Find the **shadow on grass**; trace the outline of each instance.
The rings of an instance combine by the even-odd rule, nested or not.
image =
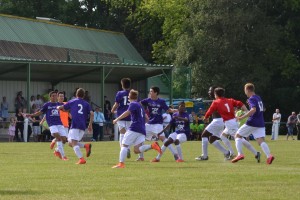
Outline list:
[[[35,195],[40,194],[40,192],[31,190],[0,190],[0,196],[5,195]]]

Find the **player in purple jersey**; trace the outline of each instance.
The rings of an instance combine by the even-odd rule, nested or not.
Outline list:
[[[123,119],[130,115],[131,116],[131,120],[132,122],[123,139],[120,153],[119,162],[118,164],[112,167],[113,168],[124,168],[125,166],[124,162],[127,154],[128,150],[127,150],[129,146],[134,145],[134,153],[139,153],[144,152],[151,149],[154,149],[160,153],[161,153],[161,150],[157,142],[154,142],[150,145],[143,145],[145,138],[146,133],[145,128],[145,113],[143,107],[137,102],[138,98],[138,91],[132,90],[130,90],[129,97],[128,97],[130,102],[129,106],[127,111],[126,111],[114,120],[113,122],[115,125],[118,121]]]
[[[234,163],[244,159],[244,156],[242,150],[242,137],[248,137],[252,133],[254,137],[260,146],[267,157],[267,159],[266,163],[268,164],[272,164],[272,163],[275,158],[272,154],[271,156],[270,150],[264,139],[265,137],[265,125],[263,115],[263,103],[260,97],[261,96],[256,95],[255,92],[255,88],[253,84],[251,83],[247,83],[244,87],[244,91],[246,95],[249,99],[248,98],[248,103],[250,107],[250,111],[239,117],[237,117],[238,120],[245,119],[243,118],[249,117],[245,124],[241,127],[238,130],[235,136],[235,140],[236,146],[238,152],[238,156],[232,160],[232,163]],[[259,158],[258,161],[259,163]]]
[[[159,133],[159,135],[163,133],[167,128],[174,124],[176,128],[176,130],[174,133],[170,134],[167,140],[163,145],[161,149],[163,153],[156,155],[158,156],[151,161],[154,162],[160,162],[160,159],[162,155],[165,151],[167,147],[173,143],[175,144],[179,158],[175,161],[178,162],[184,162],[183,158],[182,151],[180,144],[181,144],[187,141],[187,137],[188,137],[190,133],[189,120],[189,116],[186,112],[185,108],[185,104],[186,103],[183,102],[179,103],[179,112],[174,113],[171,121],[167,127]]]
[[[131,85],[131,81],[130,78],[123,78],[122,80],[121,78],[122,91],[118,91],[115,98],[115,102],[111,110],[112,114],[116,112],[117,116],[118,117],[126,111],[127,111],[129,106],[129,102],[128,97]],[[121,149],[122,147],[122,141],[126,132],[128,129],[131,123],[131,120],[130,115],[120,120],[119,120],[117,124],[119,128],[120,135],[119,139]],[[127,158],[129,158],[131,157],[130,152],[130,147],[129,149],[128,147]]]
[[[151,98],[147,98],[139,102],[149,110],[149,120],[146,124],[146,140],[150,140],[154,137],[160,139],[164,144],[167,140],[164,133],[158,136],[158,132],[159,134],[163,129],[163,120],[162,113],[163,115],[163,110],[171,112],[178,111],[172,109],[167,106],[165,100],[162,99],[158,97],[160,90],[158,87],[153,86],[152,88],[151,86],[149,93]],[[175,159],[176,161],[178,157],[175,150],[172,145],[169,145],[168,148],[172,153]],[[143,161],[144,159],[143,154],[140,154],[138,159],[136,160],[139,161]]]
[[[49,126],[50,131],[52,136],[55,137],[58,151],[54,151],[54,155],[59,157],[59,158],[63,160],[67,160],[67,158],[64,153],[64,150],[62,140],[66,139],[67,134],[65,131],[63,124],[62,124],[59,112],[56,108],[61,105],[63,104],[58,102],[57,101],[57,93],[53,91],[49,93],[50,101],[44,104],[41,109],[38,112],[31,114],[26,115],[32,117],[38,116],[44,113],[46,116],[46,120]]]
[[[68,136],[68,140],[69,144],[73,149],[79,160],[76,164],[85,164],[86,162],[80,150],[80,148],[85,148],[86,150],[86,157],[89,157],[91,153],[91,149],[92,145],[89,143],[85,144],[80,142],[81,141],[86,129],[86,123],[89,115],[90,118],[88,126],[88,131],[92,133],[92,125],[94,117],[94,114],[90,107],[89,103],[84,100],[83,101],[84,94],[85,96],[85,91],[83,88],[79,88],[76,92],[76,98],[73,99],[69,101],[65,104],[58,107],[56,108],[59,110],[69,111],[72,117],[72,120],[70,130]]]

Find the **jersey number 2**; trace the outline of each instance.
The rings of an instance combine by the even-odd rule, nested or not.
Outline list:
[[[83,111],[83,107],[82,104],[78,104],[78,107],[80,107],[78,111],[79,114],[83,114],[82,109]]]

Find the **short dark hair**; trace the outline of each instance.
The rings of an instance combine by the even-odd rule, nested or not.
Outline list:
[[[156,93],[157,93],[158,96],[160,92],[160,91],[159,87],[155,86],[153,86],[149,89],[151,89]]]
[[[50,98],[52,94],[57,93],[55,91],[51,91],[50,93],[49,91],[49,96]]]
[[[138,91],[131,89],[129,93],[129,98],[135,100],[139,99],[138,98]]]
[[[127,89],[131,87],[131,79],[129,78],[125,78],[121,79],[121,82],[122,88]]]
[[[225,95],[225,89],[220,87],[216,88],[215,87],[214,93],[219,97],[224,97]]]
[[[183,101],[181,102],[180,103],[179,101],[178,106],[184,105],[185,107],[185,102]]]
[[[80,98],[83,98],[85,95],[85,90],[82,88],[78,88],[76,92],[76,96]]]
[[[61,91],[56,94],[60,95],[58,94],[63,94],[64,96],[64,92]]]

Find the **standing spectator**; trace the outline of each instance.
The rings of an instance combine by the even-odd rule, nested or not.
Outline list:
[[[85,91],[85,94],[83,99],[89,103],[90,105],[91,103],[91,98],[88,91]]]
[[[36,100],[34,95],[33,94],[30,98],[30,103],[29,101],[30,107],[30,113],[32,110],[32,108],[35,103]]]
[[[277,140],[278,138],[279,132],[279,128],[281,119],[281,115],[279,109],[276,109],[274,115],[273,113],[273,117],[272,122],[273,122],[272,129],[272,136],[271,140]]]
[[[293,112],[292,113],[288,118],[287,125],[286,125],[288,130],[287,137],[287,141],[290,135],[292,138],[292,140],[294,140],[293,135],[294,128],[296,124],[297,120],[296,114],[297,113]]]
[[[105,118],[102,112],[102,109],[98,107],[96,107],[94,114],[94,121],[92,127],[93,125],[93,136],[92,141],[98,141],[98,135],[99,137],[99,141],[103,141],[103,126],[105,122]]]
[[[300,111],[297,116],[297,124],[296,122],[297,130],[297,140],[300,140]]]
[[[40,94],[37,94],[37,96],[34,104],[36,105],[36,109],[39,110],[42,108],[43,102],[41,98]]]
[[[8,110],[9,106],[8,101],[7,103],[6,98],[4,95],[1,103],[1,116],[3,120],[3,121],[7,121],[6,120],[9,116]]]
[[[110,127],[111,123],[110,125],[111,119],[111,107],[112,109],[110,101],[108,100],[106,96],[104,96],[104,114],[105,120],[107,123],[105,125],[105,132],[108,133],[110,128],[112,127]]]
[[[32,123],[32,129],[34,142],[38,142],[39,140],[39,138],[41,134],[41,130],[40,123],[41,119],[40,116],[34,116],[36,117],[32,117],[30,120],[34,123]],[[38,110],[35,104],[33,104],[32,109],[32,113],[34,113],[38,111]]]
[[[17,96],[15,100],[15,110],[17,115],[19,111],[19,109],[23,110],[22,109],[26,108],[26,101],[22,95],[22,91],[19,91],[17,94]]]
[[[8,131],[9,138],[9,142],[13,142],[13,140],[15,135],[16,123],[16,119],[13,117],[10,118],[10,123]]]
[[[16,141],[22,141],[23,141],[24,137],[23,139],[24,123],[24,119],[23,115],[22,110],[23,109],[19,108],[17,115],[16,113],[17,122],[16,120],[15,136]],[[18,134],[19,130],[21,134],[21,140],[20,139]]]
[[[67,102],[68,101],[66,95],[66,93],[67,92],[63,91],[64,96],[64,100],[62,101]]]

